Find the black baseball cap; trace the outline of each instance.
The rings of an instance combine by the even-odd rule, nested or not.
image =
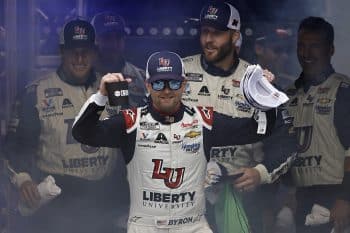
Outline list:
[[[217,29],[222,31],[226,31],[231,29],[240,31],[239,30],[241,25],[239,11],[238,13],[237,9],[230,4],[225,2],[213,1],[211,1],[204,6],[201,11],[200,18],[200,24],[202,25],[206,25],[211,26]]]
[[[181,59],[179,55],[173,52],[166,51],[157,52],[152,54],[149,58],[147,62],[146,71],[146,80],[149,82],[153,82],[157,80],[178,80],[182,81],[186,79],[185,78],[184,66]]]
[[[119,15],[112,12],[101,12],[103,13],[96,14],[91,21],[91,23],[94,27],[96,31],[96,34],[99,35],[111,32],[116,32],[121,34],[124,35],[126,34],[125,27],[125,21],[123,17]]]
[[[64,47],[65,48],[79,48],[86,47],[91,48],[96,46],[95,41],[95,30],[93,26],[87,21],[79,19],[75,19],[65,24],[60,37],[60,45]]]

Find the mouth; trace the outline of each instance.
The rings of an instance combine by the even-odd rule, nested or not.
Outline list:
[[[169,102],[175,98],[172,96],[161,96],[159,97],[162,102]]]
[[[206,53],[212,53],[216,51],[216,48],[210,47],[205,47],[204,49]]]
[[[87,66],[85,65],[73,65],[74,70],[79,71],[85,71],[87,68]]]
[[[307,58],[302,58],[302,62],[305,64],[311,64],[315,61],[313,59]]]

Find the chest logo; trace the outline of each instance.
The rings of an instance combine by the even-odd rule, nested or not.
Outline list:
[[[167,144],[168,144],[168,141],[166,137],[163,133],[159,133],[156,138],[154,142],[156,143]]]
[[[199,95],[206,96],[210,96],[210,93],[207,86],[202,86],[198,94]]]
[[[164,180],[164,184],[169,188],[174,189],[179,188],[183,182],[185,167],[177,168],[173,168],[163,167],[163,160],[159,159],[152,159],[153,164],[154,162],[154,167],[152,177],[152,179],[162,179]]]

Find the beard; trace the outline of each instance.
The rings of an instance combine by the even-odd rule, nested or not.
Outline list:
[[[230,40],[226,42],[226,43],[219,47],[214,47],[216,50],[215,54],[205,52],[205,48],[208,47],[212,48],[213,46],[208,43],[204,45],[202,45],[202,49],[205,60],[210,64],[212,64],[214,65],[226,59],[227,57],[232,56],[233,52],[234,52],[235,48],[231,41],[232,40]]]

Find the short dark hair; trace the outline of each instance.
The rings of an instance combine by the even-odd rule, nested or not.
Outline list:
[[[298,32],[301,32],[299,31],[304,30],[318,32],[322,33],[324,35],[327,42],[330,46],[332,46],[334,42],[334,29],[332,25],[323,18],[311,16],[304,19],[303,19],[299,25]]]

